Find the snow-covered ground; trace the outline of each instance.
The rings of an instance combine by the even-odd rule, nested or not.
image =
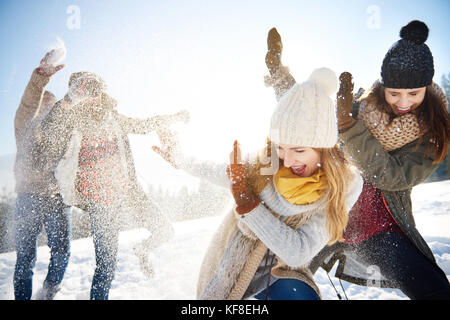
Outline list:
[[[195,299],[198,273],[204,253],[215,230],[224,216],[218,216],[174,223],[175,238],[149,254],[156,273],[152,279],[147,279],[140,270],[138,259],[133,252],[133,246],[149,235],[146,229],[138,229],[121,232],[117,269],[110,293],[110,299],[176,299]],[[450,278],[450,180],[420,185],[413,190],[413,202],[417,227],[428,242],[440,266]],[[95,265],[92,238],[73,240],[70,261],[62,284],[62,288],[55,298],[57,300],[84,300],[89,298],[89,292]],[[399,290],[375,288],[368,288],[342,282],[348,299],[408,299]],[[15,252],[0,254],[0,300],[14,299],[12,284],[15,260]],[[46,246],[38,248],[38,254],[33,281],[33,298],[41,287],[46,274],[49,258],[49,250]],[[325,272],[320,268],[315,277],[324,299],[337,299],[336,293],[331,285]],[[342,292],[338,279],[330,277],[337,289]],[[329,275],[335,275],[333,270]]]

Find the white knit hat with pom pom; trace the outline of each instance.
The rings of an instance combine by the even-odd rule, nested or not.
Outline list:
[[[319,68],[314,71],[306,82],[300,83],[296,83],[280,100],[275,111],[272,116],[269,137],[272,142],[292,145],[304,147],[323,148],[331,148],[336,145],[338,137],[337,121],[336,116],[335,105],[331,97],[337,92],[338,82],[336,75],[331,69],[325,68]]]

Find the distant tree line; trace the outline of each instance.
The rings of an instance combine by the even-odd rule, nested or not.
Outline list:
[[[223,214],[232,204],[232,199],[229,191],[211,184],[201,179],[197,190],[190,190],[185,186],[175,191],[149,185],[148,190],[149,195],[159,206],[163,212],[172,222],[194,219]],[[16,195],[12,192],[0,191],[0,253],[14,251],[14,215]],[[87,213],[77,208],[71,207],[72,233],[72,240],[91,236],[90,230],[89,217]],[[142,227],[136,219],[128,219],[124,216],[126,221],[135,221],[137,222],[124,225],[124,229],[138,228]],[[39,246],[45,245],[48,241],[44,230],[38,242]],[[123,215],[132,214],[132,212],[123,212]]]

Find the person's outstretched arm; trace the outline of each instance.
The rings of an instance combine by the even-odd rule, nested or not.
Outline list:
[[[178,122],[184,122],[186,123],[189,119],[189,113],[186,111],[181,111],[175,114],[163,115],[159,115],[144,119],[140,119],[128,117],[117,113],[116,116],[122,129],[125,133],[138,134],[146,134],[153,131],[157,131],[156,132],[167,129],[171,124]]]
[[[40,62],[40,66],[34,70],[31,76],[23,95],[19,106],[16,112],[14,121],[15,129],[15,134],[16,140],[20,138],[23,133],[23,130],[28,126],[30,122],[39,112],[40,105],[44,94],[45,88],[51,77],[53,75],[64,67],[64,65],[60,65],[54,66],[48,63],[51,53],[49,51]]]

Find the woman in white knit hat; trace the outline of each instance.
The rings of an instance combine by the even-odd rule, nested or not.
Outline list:
[[[310,261],[325,245],[341,240],[347,220],[347,213],[357,199],[362,189],[362,180],[357,172],[353,171],[337,146],[337,129],[335,107],[330,97],[337,89],[337,80],[334,72],[325,67],[314,71],[308,81],[293,86],[281,99],[273,115],[266,148],[254,160],[248,159],[241,161],[240,151],[236,141],[230,159],[230,164],[211,164],[183,156],[177,149],[174,137],[161,137],[163,148],[153,147],[155,151],[177,168],[181,168],[194,176],[203,177],[214,183],[230,189],[236,203],[215,234],[204,258],[199,277],[197,295],[198,299],[320,299],[320,292],[307,265]]]

